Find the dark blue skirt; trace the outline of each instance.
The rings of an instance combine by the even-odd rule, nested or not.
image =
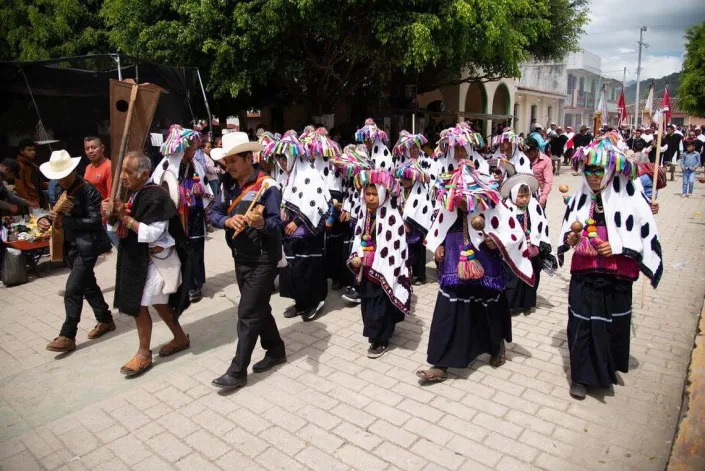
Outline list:
[[[623,280],[607,275],[572,275],[570,283],[567,334],[571,368],[571,381],[582,383],[593,387],[608,388],[613,384],[617,384],[616,371],[628,372],[630,339],[632,295],[632,282]]]
[[[502,341],[512,342],[511,317],[505,293],[476,286],[461,286],[459,287],[441,287],[438,294],[431,326],[427,355],[427,362],[434,366],[444,367],[465,368],[481,354],[487,353],[493,356],[499,355]]]

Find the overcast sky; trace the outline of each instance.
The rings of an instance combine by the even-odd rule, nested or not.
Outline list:
[[[602,74],[622,80],[623,68],[627,66],[626,81],[636,80],[639,32],[640,26],[647,26],[643,41],[650,46],[642,50],[642,66],[641,81],[650,78],[659,78],[681,70],[685,48],[683,35],[688,26],[705,22],[705,0],[677,0],[673,1],[655,0],[591,0],[589,17],[590,21],[581,40],[581,47],[602,57]]]

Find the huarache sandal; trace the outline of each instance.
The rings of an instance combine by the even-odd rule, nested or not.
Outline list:
[[[425,382],[440,382],[444,381],[448,378],[446,368],[433,367],[427,370],[420,370],[416,372],[416,375]]]
[[[187,333],[187,342],[180,345],[175,343],[175,339],[164,345],[160,348],[159,353],[159,357],[166,357],[187,349],[190,348],[190,339]]]
[[[121,367],[120,371],[123,375],[128,376],[134,376],[139,375],[145,372],[152,367],[152,361],[151,350],[149,357],[147,357],[137,354],[129,361]]]

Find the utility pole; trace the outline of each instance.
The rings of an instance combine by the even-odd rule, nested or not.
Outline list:
[[[640,85],[641,59],[642,53],[642,47],[648,48],[648,44],[643,42],[643,33],[647,31],[647,26],[642,26],[640,29],[640,38],[638,43],[639,45],[638,59],[636,92],[634,114],[634,128],[638,127],[639,111],[640,95],[639,97]]]

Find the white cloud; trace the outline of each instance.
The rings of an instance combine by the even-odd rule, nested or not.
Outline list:
[[[622,80],[623,68],[627,67],[626,81],[635,80],[638,60],[638,51],[639,29],[643,24],[648,28],[642,40],[650,46],[642,50],[642,69],[641,78],[658,78],[681,70],[684,51],[684,34],[687,27],[705,21],[705,6],[701,0],[679,0],[677,8],[664,8],[663,0],[592,0],[590,7],[590,23],[586,28],[586,33],[581,40],[581,47],[602,57],[602,74]]]

